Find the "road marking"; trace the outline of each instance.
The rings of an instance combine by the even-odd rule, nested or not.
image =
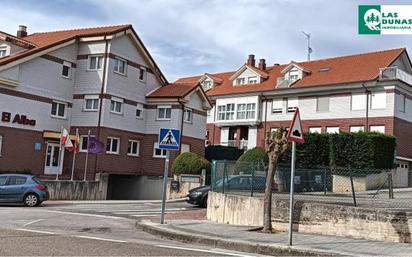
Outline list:
[[[63,214],[68,215],[88,216],[91,217],[105,218],[116,219],[123,219],[125,218],[119,217],[117,217],[105,215],[89,214],[83,213],[67,212],[61,211],[47,210],[47,212]]]
[[[131,215],[129,216],[138,217],[152,217],[160,215],[158,214],[149,214],[151,215],[147,214],[145,215],[139,214],[137,215]]]
[[[234,256],[251,257],[252,257],[252,255],[248,255],[242,254],[232,253],[224,251],[214,250],[207,250],[191,248],[174,246],[162,245],[154,245],[161,248],[168,248],[172,249],[185,250],[199,252],[213,253],[218,254]]]
[[[127,241],[119,240],[104,238],[95,237],[89,236],[74,236],[78,238],[90,239],[94,240],[107,241],[121,243],[127,243]]]
[[[43,219],[37,219],[39,220],[34,220],[23,225],[23,227],[25,227],[32,224],[45,220]]]
[[[30,232],[36,233],[47,234],[53,235],[56,233],[52,232],[45,231],[35,230],[28,229],[18,228],[20,229],[15,229],[19,231]]]

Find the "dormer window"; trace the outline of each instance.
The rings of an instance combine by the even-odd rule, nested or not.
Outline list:
[[[7,55],[7,47],[0,47],[0,57],[3,57]]]
[[[248,84],[256,84],[258,81],[257,76],[252,76],[254,77],[249,77],[248,80]]]
[[[290,69],[289,75],[289,79],[290,81],[294,81],[298,79],[299,79],[299,70],[295,69],[291,70]]]
[[[237,85],[241,85],[245,84],[245,78],[238,78],[237,77],[236,82]]]
[[[213,82],[209,80],[206,80],[202,82],[203,89],[206,91],[212,88],[213,86]]]

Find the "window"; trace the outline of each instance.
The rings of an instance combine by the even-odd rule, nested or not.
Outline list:
[[[246,117],[246,104],[238,104],[237,107],[237,119],[245,119]]]
[[[53,100],[52,105],[51,113],[52,117],[65,118],[66,116],[66,105],[65,103],[55,102]]]
[[[296,70],[291,70],[289,73],[289,79],[290,81],[294,81],[298,79],[299,77],[299,71],[295,69]]]
[[[7,55],[7,47],[0,47],[0,57],[3,57]]]
[[[160,158],[165,158],[166,156],[166,150],[159,149],[158,147],[158,143],[156,141],[154,144],[153,157]]]
[[[255,112],[256,104],[254,103],[249,103],[248,105],[247,103],[246,118],[247,119],[254,119],[255,117]]]
[[[25,184],[27,179],[26,177],[18,176],[10,176],[8,181],[7,184],[8,185],[21,185]]]
[[[383,133],[384,135],[385,131],[385,126],[383,125],[373,125],[371,126],[370,127],[370,132],[374,132]]]
[[[122,114],[122,111],[123,99],[118,98],[114,97],[111,98],[110,108],[110,112],[117,114]]]
[[[2,149],[3,137],[4,136],[0,135],[0,158],[2,155]]]
[[[234,120],[235,108],[235,104],[226,104],[226,120]]]
[[[256,84],[258,81],[256,76],[252,76],[254,77],[249,77],[248,79],[248,83],[251,84]]]
[[[203,88],[205,91],[211,88],[212,88],[212,81],[206,80],[202,82]]]
[[[276,114],[277,113],[282,113],[283,111],[283,100],[281,99],[274,99],[272,102],[272,113]]]
[[[406,96],[404,94],[400,94],[399,97],[399,111],[402,112],[406,112]]]
[[[354,110],[365,110],[366,106],[366,95],[362,93],[360,94],[352,94],[351,101],[351,109]]]
[[[327,95],[326,97],[318,97],[317,100],[317,111],[320,112],[327,112],[329,111],[330,99]]]
[[[146,68],[142,67],[139,67],[139,80],[143,82],[146,82],[146,77],[147,71],[146,73]]]
[[[0,186],[4,186],[6,183],[8,177],[6,176],[1,176],[0,179]]]
[[[139,156],[140,141],[133,140],[129,140],[128,143],[128,155],[131,156]]]
[[[298,106],[298,99],[296,98],[291,98],[287,99],[287,112],[295,112],[295,111]]]
[[[218,120],[225,120],[226,106],[224,105],[219,105],[218,108]]]
[[[97,111],[99,107],[99,96],[95,95],[86,95],[84,99],[84,105],[83,110],[86,111]]]
[[[88,148],[88,135],[81,135],[80,138],[80,151],[83,152],[87,152]],[[94,135],[90,135],[90,138],[95,137]]]
[[[339,133],[340,132],[339,127],[326,127],[326,132],[331,134],[335,133]]]
[[[67,78],[71,78],[71,63],[65,61],[63,62],[62,71],[62,77]]]
[[[364,126],[350,126],[350,131],[351,133],[362,132],[364,131]]]
[[[137,103],[136,110],[136,118],[143,118],[143,104],[139,103]]]
[[[118,138],[112,137],[108,137],[107,140],[106,149],[106,153],[111,154],[119,154],[120,143],[120,139]]]
[[[103,55],[93,55],[88,57],[88,70],[94,71],[92,70],[100,70],[102,67]]]
[[[171,106],[158,106],[157,110],[158,114],[157,116],[159,120],[170,120],[171,118]]]
[[[190,109],[186,108],[184,111],[184,122],[191,123],[193,118],[193,114],[192,109]]]
[[[322,131],[321,132],[321,127],[310,127],[309,129],[309,133],[319,133],[319,135]]]
[[[371,94],[371,109],[382,109],[386,108],[386,92],[376,92]]]
[[[237,77],[236,82],[237,85],[241,85],[245,84],[245,78],[238,78]]]
[[[190,144],[183,144],[182,142],[181,147],[181,153],[190,152]]]
[[[127,62],[124,60],[116,57],[115,59],[114,68],[114,72],[117,73],[121,74],[122,75],[126,75],[127,66]]]

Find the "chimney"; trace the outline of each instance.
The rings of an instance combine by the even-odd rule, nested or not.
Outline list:
[[[266,66],[265,59],[260,59],[259,62],[258,68],[263,71],[267,70],[266,69]]]
[[[17,37],[19,38],[23,38],[27,36],[27,27],[24,25],[19,25],[17,32]]]
[[[252,66],[255,67],[255,56],[254,54],[250,54],[248,57],[247,64]]]

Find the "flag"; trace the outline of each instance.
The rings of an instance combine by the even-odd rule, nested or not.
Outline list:
[[[64,127],[61,133],[60,140],[60,145],[65,148],[69,148],[67,149],[73,148],[73,145],[70,139],[69,133]]]
[[[79,153],[80,149],[80,139],[78,131],[78,129],[76,129],[76,133],[74,141],[72,145],[72,147],[67,147],[67,150],[71,152],[73,151],[75,154]]]
[[[102,154],[104,153],[105,145],[103,142],[99,141],[95,138],[93,137],[89,137],[88,142],[88,153],[91,154]]]

